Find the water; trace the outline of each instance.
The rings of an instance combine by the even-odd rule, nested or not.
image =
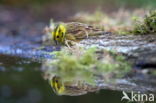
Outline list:
[[[43,78],[43,74],[40,69],[41,63],[27,59],[20,58],[9,56],[4,55],[0,55],[0,103],[59,103],[86,103],[97,103],[101,102],[112,103],[125,103],[120,101],[120,100],[122,96],[121,92],[116,91],[104,90],[99,91],[95,93],[89,93],[85,95],[72,97],[68,96],[59,96],[54,93],[48,82],[48,81]]]
[[[6,42],[9,41],[5,39],[2,39],[0,47],[0,53],[6,55],[0,55],[0,103],[53,103],[57,102],[68,103],[89,103],[102,102],[111,103],[127,103],[127,101],[121,102],[122,93],[117,91],[105,90],[101,90],[95,93],[89,93],[85,95],[72,97],[68,96],[59,96],[54,93],[48,82],[48,81],[43,78],[43,73],[40,69],[42,64],[42,61],[37,61],[33,58],[43,59],[41,58],[51,58],[43,51],[53,51],[54,49],[49,47],[45,48],[47,50],[38,50],[34,48],[38,48],[42,45],[40,45],[33,43],[29,43],[27,40],[19,39],[16,42],[16,45],[12,42],[10,40],[14,41],[16,40],[9,39],[7,36],[10,42]],[[137,48],[136,45],[138,43],[132,43],[133,39],[130,41],[123,40],[118,43],[114,43],[115,42],[111,41],[112,45],[108,43],[109,39],[106,38],[106,39],[101,42],[102,47],[104,47],[109,50],[110,49],[115,47],[117,48],[118,46],[118,51],[121,52],[127,53],[129,51]],[[145,42],[145,44],[144,41],[137,45],[138,46],[142,45],[143,46],[151,46],[151,43],[150,45]],[[100,46],[100,41],[97,40],[97,42],[90,42]],[[85,42],[87,48],[87,43],[91,43],[86,41],[87,42],[83,41],[81,43]],[[23,57],[30,58],[30,59],[19,58],[19,57]],[[15,55],[13,56],[5,56],[7,55]],[[121,43],[124,42],[126,43]],[[123,46],[121,45],[124,44]],[[118,38],[117,41],[118,42]]]

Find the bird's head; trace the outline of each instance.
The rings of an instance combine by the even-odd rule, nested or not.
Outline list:
[[[63,44],[65,40],[65,35],[67,30],[66,29],[65,25],[63,24],[58,24],[55,28],[53,32],[52,31],[52,35],[54,42],[57,44],[55,45],[59,44]]]

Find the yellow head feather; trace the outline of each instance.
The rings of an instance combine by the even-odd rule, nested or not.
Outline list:
[[[65,92],[65,88],[63,84],[64,83],[62,83],[60,78],[56,76],[55,75],[52,79],[51,81],[50,79],[50,83],[55,93],[57,93],[59,95],[63,94]]]
[[[58,24],[52,33],[53,40],[54,40],[56,44],[61,43],[59,44],[64,44],[65,40],[66,29],[65,25],[61,24]]]

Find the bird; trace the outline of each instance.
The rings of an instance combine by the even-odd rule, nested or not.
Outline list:
[[[50,82],[50,84],[54,92],[58,95],[63,95],[76,96],[85,94],[89,92],[99,91],[98,90],[100,89],[96,87],[85,83],[79,82],[81,81],[73,82],[68,81],[64,82],[62,81],[61,77],[57,76],[53,76],[53,78],[49,80]]]
[[[49,36],[51,40],[52,41],[57,45],[64,45],[68,46],[68,47],[73,45],[73,44],[78,42],[84,39],[86,39],[90,36],[95,36],[100,35],[105,33],[103,27],[98,27],[82,23],[78,22],[72,22],[62,23],[64,22],[58,23],[54,26],[53,27],[54,23],[52,22],[48,28],[47,26],[45,30],[46,32],[46,33],[51,36]]]

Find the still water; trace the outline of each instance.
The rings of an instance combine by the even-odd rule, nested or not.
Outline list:
[[[19,58],[11,56],[1,55],[0,56],[0,103],[74,103],[123,103],[127,103],[126,101],[122,102],[120,101],[122,96],[122,93],[117,91],[103,90],[99,91],[95,93],[89,93],[85,95],[79,96],[73,96],[75,97],[67,96],[59,96],[54,93],[48,82],[48,81],[43,78],[43,71],[42,73],[40,69],[41,65],[41,62],[37,62],[34,60]]]

